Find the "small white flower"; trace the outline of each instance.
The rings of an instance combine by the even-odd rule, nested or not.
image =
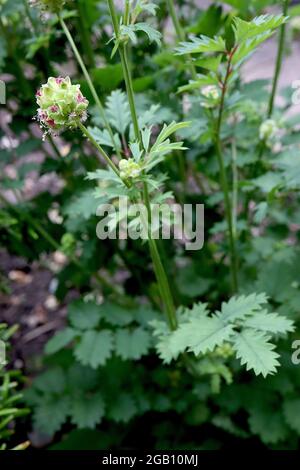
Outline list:
[[[132,158],[128,159],[124,159],[120,160],[119,164],[120,174],[121,178],[124,179],[133,178],[131,179],[137,178],[140,174],[142,169],[141,168],[139,164],[135,162]]]
[[[297,17],[292,18],[289,23],[293,30],[297,32],[300,32],[300,16],[295,16]]]
[[[208,85],[201,89],[201,93],[206,99],[206,101],[201,101],[201,105],[206,108],[210,108],[214,107],[217,103],[220,97],[220,92],[218,88],[214,85]]]
[[[215,100],[219,98],[219,92],[218,88],[214,85],[208,85],[201,90],[202,95],[210,99],[214,99]]]
[[[259,132],[260,139],[264,141],[268,144],[272,143],[272,142],[276,136],[279,129],[277,124],[275,120],[271,119],[267,119],[260,125]]]

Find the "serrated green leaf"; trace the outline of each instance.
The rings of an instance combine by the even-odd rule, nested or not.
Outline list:
[[[137,39],[136,34],[138,32],[143,32],[147,35],[150,42],[155,42],[159,47],[161,43],[161,33],[148,24],[149,23],[139,22],[141,23],[137,23],[129,25],[128,26],[122,25],[120,29],[121,34],[126,36],[127,35],[129,36],[133,43],[137,43]]]
[[[269,342],[269,337],[262,333],[248,328],[243,330],[239,333],[236,334],[233,340],[233,346],[236,352],[237,358],[241,360],[241,365],[246,365],[246,369],[249,370],[253,369],[256,375],[262,374],[264,378],[269,374],[275,373],[279,364],[277,359],[279,356],[274,350],[275,346]]]
[[[52,394],[50,393],[57,394],[61,393],[65,390],[66,382],[65,375],[61,367],[55,367],[43,373],[36,378],[34,382],[34,388],[38,390],[47,394]]]
[[[88,127],[88,130],[97,143],[102,146],[114,147],[112,141],[111,137],[107,129],[100,129],[96,127]],[[114,134],[114,140],[116,144],[120,150],[121,146],[120,140],[118,134]]]
[[[121,329],[117,330],[115,337],[115,350],[118,355],[122,357],[122,359],[126,360],[130,359],[135,360],[140,359],[143,355],[147,354],[150,347],[150,336],[148,332],[143,328],[139,327],[132,330],[126,329]]]
[[[262,34],[247,41],[241,43],[233,55],[232,60],[232,64],[236,66],[237,66],[238,63],[240,65],[260,44],[268,39],[273,33],[273,31],[267,31]]]
[[[125,326],[131,323],[134,319],[134,310],[127,309],[113,303],[109,302],[105,302],[101,307],[101,314],[102,318],[106,320],[109,324],[119,326]]]
[[[104,365],[109,358],[111,357],[113,348],[113,338],[111,330],[103,330],[98,332],[94,330],[90,330],[83,333],[79,344],[75,347],[74,352],[76,358],[84,365],[88,365],[93,368],[96,368],[101,365]]]
[[[232,297],[228,302],[223,302],[221,307],[221,311],[216,312],[216,316],[226,323],[231,322],[245,318],[247,316],[252,314],[256,311],[261,310],[263,304],[267,303],[268,299],[265,293],[258,294],[254,293],[247,296],[244,295]]]
[[[59,430],[66,420],[69,413],[70,402],[68,397],[60,397],[59,399],[52,397],[46,397],[38,406],[35,410],[33,419],[34,423],[34,427],[39,431],[47,435],[52,435]]]
[[[125,93],[120,90],[114,90],[111,94],[107,99],[106,105],[107,115],[109,119],[111,124],[120,134],[124,134],[131,121],[128,101]]]
[[[181,313],[178,317],[180,323],[191,321],[193,319],[198,319],[203,317],[207,317],[209,314],[208,306],[206,303],[198,302],[194,304],[193,304],[192,308],[184,308]]]
[[[260,331],[268,332],[276,334],[282,333],[281,334],[294,331],[295,329],[293,322],[285,317],[276,313],[268,313],[265,309],[264,311],[256,313],[249,318],[247,318],[243,324],[246,327],[250,327]]]
[[[272,30],[277,28],[288,19],[282,15],[266,15],[268,14],[256,17],[251,21],[248,22],[236,17],[233,20],[233,29],[235,37],[236,43],[240,43],[254,37],[264,33],[269,30]]]
[[[282,413],[262,403],[263,404],[258,404],[250,409],[249,425],[252,433],[259,435],[262,441],[266,444],[275,444],[285,439],[287,435],[288,430],[283,418]]]
[[[74,363],[67,372],[67,383],[69,388],[73,391],[91,391],[95,389],[99,384],[99,372],[96,370],[86,366],[84,366],[77,362]]]
[[[87,172],[86,180],[101,180],[108,181],[119,182],[120,181],[118,176],[111,170],[110,169],[106,170],[99,169],[93,172]]]
[[[80,194],[73,197],[71,201],[64,205],[63,209],[63,213],[68,216],[74,218],[81,216],[86,220],[90,218],[91,216],[96,214],[96,212],[99,202],[95,199],[93,194],[94,190],[90,189],[80,193]]]
[[[181,352],[187,349],[197,355],[201,353],[203,354],[214,349],[216,345],[221,344],[225,341],[229,340],[233,333],[233,325],[226,325],[219,319],[215,317],[206,317],[204,316],[199,318],[193,318],[190,322],[180,325],[176,331],[172,335],[170,340],[173,351],[177,348]]]
[[[300,399],[298,398],[292,398],[284,401],[283,407],[283,411],[285,419],[288,425],[295,431],[300,435]]]
[[[217,71],[220,65],[222,57],[223,56],[219,55],[215,57],[207,57],[193,61],[194,66],[195,65],[214,72],[218,72]]]
[[[212,424],[221,429],[233,435],[241,438],[245,438],[249,437],[249,434],[233,422],[233,421],[229,416],[223,415],[219,414],[221,415],[217,415],[212,418]]]
[[[190,80],[188,84],[179,87],[178,89],[178,93],[180,93],[194,90],[198,90],[205,86],[212,85],[219,86],[219,84],[217,78],[213,76],[209,75],[200,75],[199,73],[197,80]]]
[[[45,347],[45,352],[48,356],[49,355],[53,354],[67,346],[79,333],[75,330],[71,328],[65,328],[64,330],[60,331],[53,336],[47,343]]]
[[[99,324],[101,317],[101,307],[94,302],[86,302],[82,300],[76,300],[69,305],[68,312],[68,317],[70,322],[73,327],[82,330],[95,328]]]
[[[102,395],[99,393],[89,395],[80,395],[73,398],[70,412],[72,423],[76,425],[80,429],[88,428],[89,429],[94,429],[96,425],[100,423],[105,413],[105,404]]]
[[[124,393],[120,393],[117,397],[115,401],[111,406],[109,410],[109,417],[113,420],[117,422],[122,422],[127,423],[137,412],[137,407],[135,402],[131,395]]]
[[[191,54],[209,52],[226,52],[226,46],[225,42],[223,38],[219,36],[217,37],[211,38],[207,36],[201,35],[198,39],[198,37],[191,38],[191,40],[187,42],[181,42],[177,48],[175,48],[175,52],[179,55],[186,54]]]

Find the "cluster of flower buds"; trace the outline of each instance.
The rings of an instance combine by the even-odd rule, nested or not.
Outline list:
[[[215,350],[215,354],[218,356],[224,358],[222,359],[227,359],[231,357],[234,353],[234,351],[231,345],[230,344],[225,342],[220,346],[218,346]]]
[[[268,147],[272,147],[277,136],[278,131],[279,129],[277,124],[275,120],[271,119],[267,119],[260,125],[259,132],[260,139],[265,142]]]
[[[29,2],[30,6],[37,7],[43,12],[58,13],[63,7],[66,2],[66,0],[29,0]]]
[[[60,77],[56,78],[50,77],[47,82],[37,91],[36,96],[38,106],[37,119],[44,130],[48,133],[56,133],[65,129],[72,129],[78,127],[79,122],[84,122],[87,117],[88,100],[83,96],[80,90],[80,85],[73,85],[69,77],[64,78]]]
[[[220,90],[214,85],[209,85],[201,89],[201,93],[205,99],[206,100],[201,102],[201,105],[206,108],[211,108],[215,107],[218,102],[220,98]]]
[[[294,16],[289,22],[290,25],[292,29],[295,33],[299,33],[300,31],[300,16]]]
[[[123,179],[133,179],[137,178],[140,174],[142,170],[139,164],[135,162],[132,158],[128,159],[129,160],[124,159],[120,160],[119,165],[120,173],[120,177]]]

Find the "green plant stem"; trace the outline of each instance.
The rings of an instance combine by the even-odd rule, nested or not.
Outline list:
[[[133,87],[131,77],[127,53],[127,47],[125,44],[121,44],[119,50],[122,65],[127,94],[130,108],[133,125],[134,130],[135,138],[139,143],[141,139],[136,109],[135,104]]]
[[[99,97],[94,86],[90,76],[80,54],[71,34],[63,18],[59,14],[59,20],[63,30],[68,40],[76,58],[81,68],[90,90],[96,104],[98,108],[105,127],[107,130],[114,148],[119,158],[122,158],[114,137],[114,135],[110,125],[108,121],[103,107]]]
[[[93,51],[90,39],[90,35],[86,24],[86,18],[83,4],[82,0],[77,0],[78,19],[78,23],[81,41],[82,43],[83,49],[90,66],[94,68],[96,66],[95,64],[95,60]]]
[[[229,55],[226,73],[222,86],[222,90],[220,103],[216,126],[215,133],[215,145],[219,168],[221,185],[224,197],[225,214],[227,222],[229,237],[230,260],[231,274],[232,289],[234,293],[238,291],[237,259],[235,241],[233,226],[232,215],[231,200],[230,202],[229,188],[224,161],[221,138],[221,131],[224,109],[226,89],[231,72],[231,62],[234,52],[234,48]]]
[[[273,76],[271,92],[270,94],[266,118],[269,119],[271,118],[273,113],[275,100],[278,84],[280,74],[282,65],[282,60],[284,48],[285,38],[286,24],[284,23],[280,26],[280,31],[278,43],[276,59],[274,75]],[[262,139],[258,145],[257,153],[259,162],[261,160],[266,149],[266,144]],[[288,11],[288,7],[291,0],[282,0],[282,12],[285,17]]]
[[[186,40],[185,39],[185,33],[180,23],[173,0],[167,0],[167,3],[174,27],[175,30],[179,40],[182,41]]]
[[[35,35],[38,36],[39,34],[37,26],[35,22],[32,17],[30,10],[29,5],[27,0],[23,0],[23,2],[26,14],[33,30]]]
[[[185,41],[186,37],[185,32],[180,23],[173,0],[167,0],[167,3],[169,11],[173,24],[178,40],[181,42]],[[188,64],[192,78],[197,81],[197,74],[196,69],[192,62],[192,58],[189,54],[188,57]]]
[[[283,23],[280,28],[279,40],[278,43],[277,56],[276,60],[275,69],[270,97],[268,107],[267,117],[270,118],[273,113],[274,104],[278,83],[280,73],[282,65],[282,60],[284,48],[285,39],[286,23]],[[289,2],[289,0],[283,0],[282,14],[287,17]]]
[[[157,279],[161,298],[162,298],[170,329],[174,331],[177,327],[177,321],[174,303],[170,288],[169,282],[163,265],[156,241],[157,240],[152,239],[151,233],[151,207],[149,195],[148,188],[146,183],[144,183],[144,200],[147,210],[148,218],[148,222],[147,226],[150,227],[148,231],[148,239],[150,251],[154,267],[155,274]]]
[[[48,140],[53,150],[56,155],[56,156],[60,158],[61,157],[61,153],[51,134],[48,135]]]
[[[232,202],[232,217],[233,235],[236,240],[237,234],[237,225],[238,193],[238,178],[237,157],[237,152],[235,139],[233,139],[232,144],[232,167],[233,181]]]
[[[118,169],[116,166],[107,154],[100,144],[98,144],[86,127],[85,127],[79,120],[78,125],[82,132],[95,147],[99,152],[105,160],[106,162],[118,177],[120,177],[120,174]]]
[[[177,328],[177,323],[176,312],[173,299],[170,288],[169,283],[159,252],[156,241],[152,238],[151,227],[148,231],[148,239],[150,252],[154,267],[154,269],[158,284],[161,298],[164,305],[165,312],[168,319],[169,327],[173,330]],[[128,98],[136,140],[142,145],[135,103],[134,94],[130,69],[127,53],[127,49],[126,44],[121,44],[119,50],[123,72]],[[113,0],[108,0],[108,4],[113,24],[116,39],[118,39],[119,33],[119,26],[118,19]],[[147,209],[148,219],[147,227],[151,221],[151,207],[147,183],[144,183],[143,191],[144,201]],[[129,17],[128,13],[125,14],[127,20]]]
[[[269,100],[267,112],[267,119],[271,118],[273,113],[275,100],[278,84],[280,74],[282,65],[282,61],[284,49],[285,39],[286,24],[284,22],[280,28],[280,32],[279,36],[275,68]],[[258,147],[258,160],[261,160],[266,149],[266,145],[264,141],[260,141]],[[290,0],[283,0],[282,15],[287,16]]]

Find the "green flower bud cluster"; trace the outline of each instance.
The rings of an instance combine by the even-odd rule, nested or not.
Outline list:
[[[137,178],[140,174],[142,170],[141,166],[137,163],[131,158],[129,159],[124,159],[120,160],[119,165],[120,173],[120,177],[123,179],[133,179]]]
[[[56,132],[65,129],[69,129],[76,128],[80,122],[84,122],[87,117],[88,100],[83,96],[80,90],[80,85],[73,85],[69,77],[64,78],[60,77],[56,78],[50,77],[47,82],[37,91],[36,95],[37,103],[39,107],[37,114],[37,119],[43,129],[46,129],[46,133]]]
[[[58,13],[63,7],[66,2],[66,0],[29,0],[30,7],[31,6],[37,7],[39,8],[44,12]]]
[[[300,16],[296,16],[292,18],[289,23],[294,32],[295,32],[299,33],[300,31]]]
[[[211,108],[215,107],[218,102],[220,98],[220,92],[218,88],[214,85],[209,85],[203,88],[202,87],[201,94],[206,98],[205,101],[201,101],[201,105],[206,108]]]
[[[228,343],[225,343],[220,346],[219,346],[215,349],[215,353],[216,355],[225,359],[226,359],[232,356],[234,353],[232,346]]]
[[[260,125],[259,132],[260,139],[264,141],[268,147],[272,147],[272,143],[273,144],[276,137],[279,129],[275,120],[271,119],[267,119]]]

